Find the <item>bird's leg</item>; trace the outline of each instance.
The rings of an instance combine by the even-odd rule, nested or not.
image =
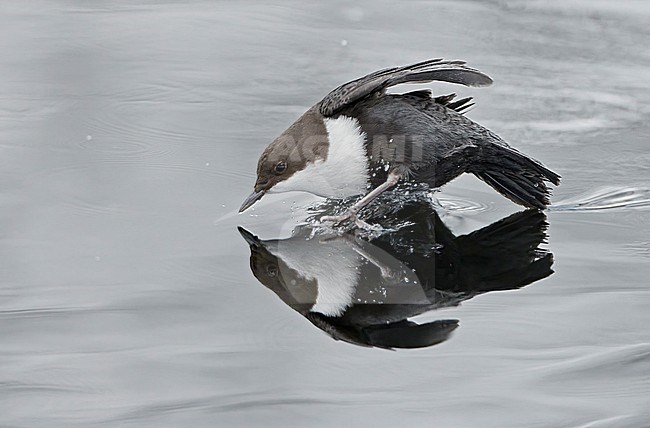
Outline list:
[[[320,218],[321,222],[333,222],[334,224],[338,224],[346,220],[351,219],[366,225],[366,223],[356,217],[358,212],[364,207],[385,191],[396,185],[402,176],[398,173],[394,171],[389,174],[387,180],[379,186],[367,194],[341,215],[335,216],[324,216]]]
[[[396,276],[396,272],[395,272],[389,267],[383,263],[377,258],[372,255],[362,248],[358,244],[352,247],[355,252],[367,260],[378,268],[379,268],[381,274],[383,278],[388,279],[392,278]]]

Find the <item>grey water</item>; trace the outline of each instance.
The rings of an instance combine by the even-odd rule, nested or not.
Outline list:
[[[84,1],[3,2],[0,12],[0,426],[249,426],[650,427],[650,49],[650,5],[645,0],[547,1],[500,0],[488,1],[227,2],[189,1],[90,2]],[[493,269],[513,261],[505,251],[512,244],[520,273],[495,282],[490,290],[448,291],[423,313],[400,313],[420,325],[443,326],[428,346],[394,351],[368,346],[316,323],[282,292],[256,279],[250,243],[290,240],[313,198],[298,194],[267,197],[250,212],[236,214],[240,204],[252,189],[257,158],[265,146],[304,111],[337,85],[380,68],[433,58],[463,59],[495,79],[490,88],[472,89],[439,83],[430,84],[435,93],[474,97],[476,105],[467,115],[564,176],[544,217],[526,213],[473,177],[463,177],[436,192],[438,224],[453,242],[490,242],[479,255],[492,264],[450,258],[479,285]],[[365,241],[326,241],[328,245],[377,261],[369,276],[382,285],[392,273],[411,281],[423,275],[406,255],[388,257],[395,243],[379,240],[374,247]],[[299,271],[310,250],[270,253]],[[534,227],[529,241],[504,240],[503,221],[515,237]],[[400,344],[373,327],[373,343]],[[543,269],[530,276],[528,267],[544,259]]]

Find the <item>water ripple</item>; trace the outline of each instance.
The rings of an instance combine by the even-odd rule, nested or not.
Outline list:
[[[41,383],[29,383],[14,381],[2,381],[0,384],[0,388],[7,392],[17,393],[22,392],[32,393],[39,392],[54,392],[58,393],[81,392],[87,392],[85,389],[68,385],[49,384]]]
[[[650,343],[645,343],[609,348],[604,348],[564,361],[547,365],[541,370],[547,378],[555,382],[561,379],[563,383],[563,389],[575,396],[600,396],[615,397],[636,396],[647,393],[648,389],[647,374],[650,367]],[[625,379],[625,383],[611,384],[608,380],[610,376],[620,379]],[[603,383],[609,383],[606,392],[602,388]]]
[[[548,211],[561,212],[592,211],[643,209],[650,209],[650,189],[646,188],[622,187],[605,187],[554,203]]]
[[[74,215],[90,216],[105,215],[113,216],[120,215],[125,215],[129,212],[126,207],[112,203],[109,204],[96,202],[92,202],[88,200],[77,197],[73,197],[69,200],[63,201],[63,205],[69,207]]]
[[[622,247],[624,252],[633,254],[639,256],[643,257],[650,258],[650,240],[645,242],[636,242],[628,244]]]
[[[272,406],[303,406],[312,404],[320,404],[341,405],[343,401],[308,397],[293,397],[277,398],[258,396],[261,394],[248,393],[247,394],[233,395],[227,398],[222,396],[218,396],[210,398],[202,398],[161,402],[143,406],[114,419],[111,419],[105,422],[126,422],[141,421],[167,413],[188,412],[204,411],[217,413],[229,411],[233,411]],[[265,391],[264,394],[269,395],[274,394],[270,391]]]
[[[457,198],[451,198],[445,197],[443,198],[437,198],[439,205],[446,210],[451,212],[460,213],[474,214],[486,212],[492,209],[491,205],[479,201]]]
[[[80,173],[88,171],[96,171],[103,168],[128,167],[136,167],[140,170],[146,170],[160,172],[179,173],[183,173],[195,175],[204,175],[218,177],[223,177],[225,172],[212,169],[208,165],[197,162],[191,163],[174,159],[166,160],[146,161],[139,159],[106,159],[100,160],[95,159],[80,163],[73,163],[50,168],[41,172],[38,176],[49,177],[53,177],[63,175]]]
[[[152,145],[147,143],[140,139],[135,138],[131,139],[127,138],[122,138],[108,142],[95,140],[89,135],[86,139],[78,144],[82,149],[94,151],[112,156],[131,157],[150,156],[163,155],[169,153],[165,151],[154,152]]]

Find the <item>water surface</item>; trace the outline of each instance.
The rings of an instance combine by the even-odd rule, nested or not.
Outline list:
[[[645,1],[487,1],[329,2],[324,4],[247,2],[16,2],[0,6],[0,219],[0,297],[0,426],[329,426],[338,425],[381,426],[500,427],[504,426],[639,427],[650,421],[650,153],[648,146],[650,102],[650,8]],[[436,83],[434,92],[474,96],[477,105],[468,115],[564,176],[547,214],[547,244],[540,245],[553,255],[553,274],[519,289],[489,292],[419,316],[419,324],[454,318],[459,324],[446,340],[434,346],[393,352],[333,340],[256,280],[249,266],[250,248],[236,227],[242,226],[261,239],[287,238],[302,216],[305,196],[267,197],[248,214],[235,213],[252,186],[257,158],[267,143],[333,87],[376,69],[432,57],[464,59],[496,80],[491,88],[471,89]],[[442,189],[440,218],[456,237],[472,233],[520,210],[474,177],[464,177]]]

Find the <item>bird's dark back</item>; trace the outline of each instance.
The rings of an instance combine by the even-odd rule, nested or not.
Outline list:
[[[498,136],[459,113],[436,102],[433,98],[409,94],[400,95],[392,94],[383,94],[369,97],[360,101],[343,111],[342,114],[355,117],[366,134],[366,149],[370,159],[372,185],[377,185],[385,180],[388,172],[394,168],[409,172],[413,181],[424,182],[436,187],[443,185],[467,170],[477,152],[477,147],[487,144],[506,144]]]

